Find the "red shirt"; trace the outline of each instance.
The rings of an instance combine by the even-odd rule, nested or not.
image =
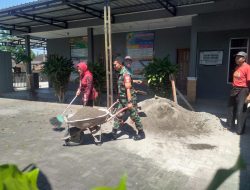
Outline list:
[[[244,63],[240,66],[237,66],[233,75],[233,86],[240,87],[248,87],[247,82],[248,81],[250,81],[250,65],[246,64],[248,63]]]

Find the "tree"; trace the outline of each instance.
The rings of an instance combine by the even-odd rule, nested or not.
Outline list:
[[[8,34],[8,31],[4,30],[0,30],[0,42],[6,43],[6,45],[4,45],[0,46],[0,50],[10,52],[11,54],[12,60],[17,64],[21,63],[21,62],[25,64],[28,62],[32,61],[35,57],[35,53],[31,50],[31,54],[30,59],[26,54],[26,52],[24,48],[20,45],[15,45],[7,44],[17,40],[19,39],[15,36],[12,36]]]
[[[47,75],[48,78],[55,90],[55,93],[59,100],[59,102],[63,102],[64,100],[65,93],[67,89],[67,87],[69,80],[71,72],[74,70],[72,61],[71,60],[58,55],[49,55],[49,56],[46,62],[44,62],[43,73]]]

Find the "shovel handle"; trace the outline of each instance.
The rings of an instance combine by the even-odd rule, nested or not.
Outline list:
[[[63,112],[62,115],[63,115],[70,106],[74,101],[77,97],[78,96],[75,96],[70,103]]]

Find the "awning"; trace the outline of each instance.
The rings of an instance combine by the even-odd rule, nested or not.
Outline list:
[[[103,9],[105,1],[103,0],[40,0],[9,8],[0,10],[0,28],[6,30],[10,30],[13,35],[22,35],[27,34],[31,35],[31,40],[33,40],[32,33],[49,31],[54,30],[69,30],[75,28],[85,27],[88,25],[93,26],[102,24],[103,20]],[[111,0],[109,1],[112,12],[112,23],[131,21],[130,15],[141,13],[148,13],[159,10],[164,11],[168,17],[173,17],[178,16],[178,9],[185,6],[190,6],[212,2],[211,0]],[[23,43],[23,39],[21,38],[16,41],[8,43]],[[124,19],[125,18],[120,19],[121,15],[127,15],[128,20]],[[34,46],[41,42],[34,40]],[[44,38],[39,40],[44,41]]]

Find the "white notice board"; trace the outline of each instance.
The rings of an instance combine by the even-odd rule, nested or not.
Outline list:
[[[200,58],[199,63],[202,65],[221,65],[223,60],[223,51],[201,51],[200,54]]]

